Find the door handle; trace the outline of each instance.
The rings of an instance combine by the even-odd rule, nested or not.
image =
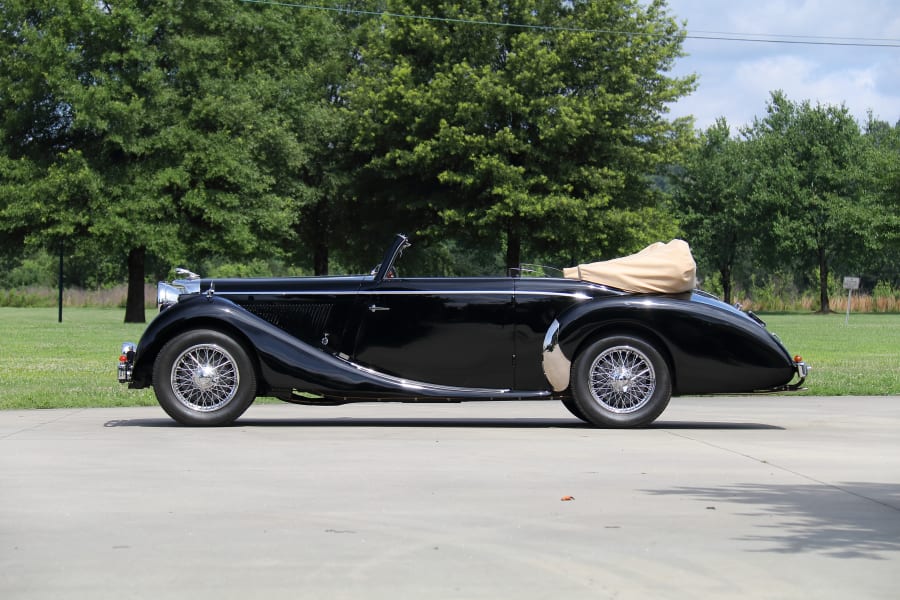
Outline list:
[[[389,311],[390,309],[391,308],[378,306],[374,304],[370,306],[369,305],[368,310],[373,313],[381,311]]]

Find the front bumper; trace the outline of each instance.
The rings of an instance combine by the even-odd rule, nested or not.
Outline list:
[[[130,383],[132,379],[136,345],[131,342],[124,342],[122,345],[117,368],[119,383]]]

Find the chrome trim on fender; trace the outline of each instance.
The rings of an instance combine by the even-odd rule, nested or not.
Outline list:
[[[426,401],[430,398],[451,399],[460,401],[469,400],[484,400],[488,399],[499,400],[528,399],[538,400],[551,398],[551,392],[544,390],[529,391],[515,390],[504,388],[500,389],[486,388],[466,388],[416,381],[385,374],[346,359],[338,355],[334,356],[348,366],[384,384],[395,387],[402,391],[413,395],[410,399],[401,401]],[[336,393],[327,396],[346,401],[367,399],[364,397],[355,397],[352,393],[346,394]],[[383,402],[391,398],[381,398]]]
[[[469,395],[478,395],[486,398],[507,396],[511,394],[512,390],[508,389],[474,388],[463,388],[416,381],[389,375],[351,361],[344,361],[350,366],[373,377],[380,379],[389,384],[397,386],[405,390],[416,391],[426,391],[444,394],[448,396],[456,396],[462,393]]]
[[[560,392],[569,387],[571,368],[571,362],[564,354],[558,342],[560,323],[555,319],[545,335],[542,347],[542,365],[545,376],[555,392]]]

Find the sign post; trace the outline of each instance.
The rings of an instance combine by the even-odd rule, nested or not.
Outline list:
[[[859,290],[860,278],[858,277],[844,277],[843,282],[843,287],[848,290],[848,297],[845,324],[849,324],[849,316],[851,308],[852,290]]]

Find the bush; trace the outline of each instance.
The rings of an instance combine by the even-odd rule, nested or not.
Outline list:
[[[888,281],[879,281],[875,287],[872,294],[873,298],[873,312],[879,312],[883,313],[890,312],[900,312],[900,289],[895,289]]]

